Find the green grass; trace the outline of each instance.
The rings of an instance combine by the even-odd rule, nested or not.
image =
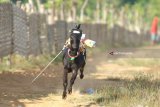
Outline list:
[[[10,2],[10,0],[0,0],[0,3],[6,3]]]
[[[56,55],[44,55],[36,56],[38,57],[31,56],[28,58],[23,57],[19,55],[13,55],[12,58],[12,65],[10,65],[9,58],[9,56],[3,58],[3,60],[0,65],[0,72],[7,72],[11,71],[12,72],[16,70],[30,70],[46,66],[55,56]],[[56,64],[55,65],[59,63],[59,61],[60,63],[62,58],[61,55],[53,62],[52,63],[52,64]]]
[[[135,79],[131,81],[127,80],[123,80],[125,81],[123,85],[121,86],[106,86],[98,90],[97,91],[95,95],[94,93],[94,101],[95,101],[101,105],[104,105],[108,107],[144,107],[159,107],[160,103],[160,80],[151,80],[151,76],[140,75],[136,77],[135,78]]]

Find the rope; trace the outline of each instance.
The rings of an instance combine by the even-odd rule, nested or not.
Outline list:
[[[61,54],[64,49],[64,47],[56,56],[55,58],[51,60],[41,72],[32,80],[32,83],[43,73],[54,60]]]

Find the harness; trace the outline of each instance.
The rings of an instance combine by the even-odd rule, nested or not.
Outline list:
[[[70,51],[71,51],[69,47],[68,49],[68,55],[71,61],[73,61],[77,56],[78,58],[78,56],[80,53],[78,50],[77,55],[74,56],[70,55]]]
[[[78,58],[78,55],[82,52],[83,54],[85,50],[85,46],[81,40],[80,43],[79,49],[77,53],[77,55],[73,56],[74,55],[70,55],[70,50],[71,52],[70,45],[70,38],[66,41],[65,45],[66,49],[67,47],[68,49],[67,53],[70,60],[73,61],[77,56]]]

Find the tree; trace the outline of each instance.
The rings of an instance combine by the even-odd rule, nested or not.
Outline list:
[[[84,10],[87,5],[88,1],[89,0],[85,0],[83,4],[81,10],[80,19],[81,23],[84,19]]]
[[[9,2],[11,0],[0,0],[0,3]]]

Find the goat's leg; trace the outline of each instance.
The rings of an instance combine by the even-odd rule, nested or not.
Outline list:
[[[73,93],[72,92],[72,87],[77,76],[77,74],[78,70],[73,70],[72,76],[70,81],[70,85],[68,91],[69,94]]]
[[[83,74],[85,63],[86,65],[85,60],[81,68],[80,69],[80,79],[83,79],[84,75],[85,74]]]
[[[83,60],[84,58],[82,66],[80,68],[80,79],[83,79],[84,77],[83,70],[84,72],[84,67],[86,64],[86,48],[83,53]]]
[[[84,69],[85,68],[80,68],[80,79],[83,79],[84,75],[83,73]]]
[[[63,85],[64,89],[63,92],[62,99],[65,99],[67,97],[67,93],[66,89],[67,91],[68,79],[68,70],[66,69],[64,69],[63,80]]]

